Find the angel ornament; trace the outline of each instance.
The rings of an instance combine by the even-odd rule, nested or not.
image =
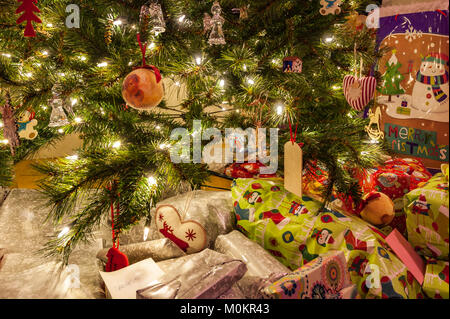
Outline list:
[[[222,10],[218,1],[215,1],[211,9],[213,15],[212,19],[209,14],[205,13],[203,21],[204,25],[204,29],[205,33],[210,30],[211,31],[208,42],[211,45],[221,45],[226,43],[223,31],[222,26],[225,20],[220,14]]]

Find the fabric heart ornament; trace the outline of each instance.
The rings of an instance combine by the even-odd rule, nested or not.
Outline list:
[[[344,95],[347,101],[355,110],[360,111],[373,99],[377,84],[376,79],[371,76],[358,78],[352,75],[346,75],[344,78],[343,85]]]
[[[175,243],[180,249],[189,254],[198,252],[206,248],[207,240],[206,232],[203,226],[197,222],[191,220],[183,221],[179,213],[176,208],[170,205],[162,205],[157,208],[155,216],[157,228],[161,234]]]

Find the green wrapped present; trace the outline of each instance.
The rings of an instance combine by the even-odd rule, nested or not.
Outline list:
[[[437,258],[443,260],[448,260],[449,248],[449,205],[448,176],[443,173],[438,173],[420,188],[414,190],[405,195],[404,200],[404,205],[407,216],[407,224],[408,240],[417,252],[424,256]]]
[[[282,180],[276,179],[235,179],[232,186],[232,194],[234,210],[237,218],[237,227],[249,238],[257,242],[281,262],[292,270],[296,269],[331,250],[338,250],[344,253],[347,263],[347,267],[352,283],[357,286],[358,292],[362,298],[423,298],[421,287],[404,265],[390,249],[384,239],[384,234],[358,217],[348,215],[342,212],[327,209],[320,211],[321,203],[305,196],[302,199],[284,189]]]
[[[437,260],[433,258],[429,258],[427,262],[425,277],[424,282],[422,287],[424,292],[428,297],[436,299],[449,299],[449,262]]]

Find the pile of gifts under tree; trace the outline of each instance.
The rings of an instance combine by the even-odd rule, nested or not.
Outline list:
[[[102,249],[97,255],[107,298],[174,299],[244,299],[278,298],[302,299],[309,298],[332,299],[375,298],[448,298],[449,287],[448,244],[448,165],[442,165],[442,172],[432,176],[419,161],[411,159],[394,159],[373,170],[362,187],[366,193],[364,207],[351,205],[340,194],[335,194],[336,201],[322,210],[319,195],[326,179],[326,172],[318,170],[317,179],[307,175],[304,188],[305,193],[302,199],[284,190],[282,179],[256,177],[234,179],[231,192],[192,191],[160,202],[153,211],[146,241]]]

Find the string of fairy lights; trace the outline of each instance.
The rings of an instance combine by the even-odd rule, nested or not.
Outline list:
[[[150,38],[150,43],[146,46],[149,53],[158,48],[158,38],[164,32],[152,32]],[[136,24],[128,24],[124,17],[113,19],[112,25],[116,28],[124,28],[129,27],[133,30],[137,29]],[[192,55],[192,67],[200,68],[207,59],[204,52]],[[50,49],[42,49],[36,56],[42,61],[34,62],[37,67],[41,66],[45,59],[49,58],[52,54]],[[285,102],[279,101],[273,105],[273,112],[278,116],[283,116],[286,109]],[[322,44],[341,46],[332,35],[327,34],[323,36]],[[251,86],[255,85],[257,75],[251,73],[243,78],[244,85]],[[33,78],[33,72],[29,71],[23,72],[21,71],[24,65],[24,61],[21,61],[19,67],[19,74],[24,78],[29,80]],[[149,188],[152,189],[156,187],[158,182],[154,175],[150,175],[145,178]],[[182,14],[174,19],[181,25],[191,23],[186,14]],[[219,77],[217,81],[217,86],[225,93],[227,84],[225,77]],[[69,98],[71,106],[74,107],[83,101],[83,96],[73,96]],[[111,66],[107,59],[101,60],[94,65],[100,70]],[[75,58],[84,63],[90,63],[91,59],[86,53],[80,53]],[[112,140],[108,145],[113,149],[118,150],[123,146],[121,140]],[[66,125],[77,125],[84,122],[83,116],[78,115],[74,115],[73,122]],[[270,60],[272,67],[279,68],[282,61],[279,58],[275,57]],[[47,32],[57,29],[52,22],[44,23]],[[1,56],[7,59],[14,59],[15,57],[10,52],[0,52]],[[70,224],[62,229],[58,237],[66,235],[70,230]],[[79,161],[78,154],[74,154],[65,158],[69,161]],[[338,83],[330,88],[336,92],[342,89],[342,84]],[[171,145],[163,141],[159,146],[160,149],[168,149]],[[224,101],[220,107],[222,112],[229,111],[225,106],[229,101]],[[144,241],[147,239],[149,228],[147,225],[144,230]],[[60,134],[65,134],[64,126],[55,129]],[[246,64],[242,64],[242,70],[248,74],[249,68]],[[57,75],[62,79],[68,75],[60,71]],[[0,140],[0,143],[7,145],[10,142],[6,139]],[[181,83],[178,80],[174,82],[175,86],[180,87]],[[49,108],[46,104],[40,107],[45,111]],[[369,143],[378,143],[378,140],[370,140]],[[101,114],[105,115],[104,109],[100,108]],[[5,125],[0,120],[0,129]],[[134,61],[129,61],[128,65],[132,66]],[[349,111],[348,116],[353,117],[353,113]],[[161,128],[158,124],[155,129],[160,130]],[[239,108],[233,111],[240,113]],[[357,6],[353,1],[352,6]]]

